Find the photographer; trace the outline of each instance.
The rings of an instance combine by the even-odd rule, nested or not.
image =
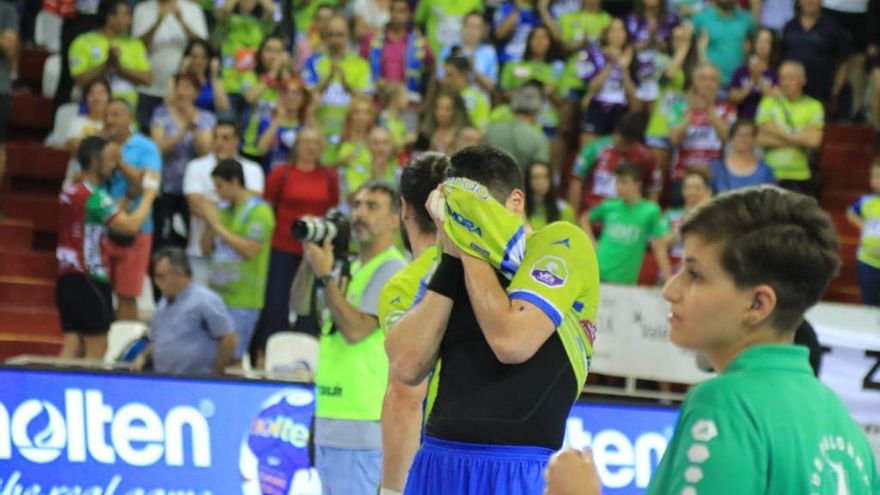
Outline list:
[[[321,240],[321,245],[309,241],[305,248],[305,263],[301,264],[293,283],[293,299],[297,315],[310,314],[312,287],[316,285],[322,293],[330,314],[325,316],[321,330],[319,366],[315,378],[317,394],[315,431],[316,463],[325,493],[374,494],[379,483],[382,463],[380,413],[388,375],[388,364],[384,349],[384,336],[377,318],[380,292],[387,281],[405,265],[404,258],[394,245],[395,232],[399,224],[399,203],[395,190],[384,182],[368,182],[357,191],[352,202],[353,216],[350,231],[360,254],[351,264],[350,274],[333,275],[339,248],[347,243],[338,242],[335,254],[332,236],[307,236],[308,240]]]

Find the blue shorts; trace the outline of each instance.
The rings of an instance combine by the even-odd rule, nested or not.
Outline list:
[[[552,453],[551,449],[539,447],[474,444],[441,440],[426,436],[413,462],[404,492],[405,495],[429,495],[444,494],[467,495],[541,495],[545,484],[543,474]]]
[[[315,450],[316,457],[315,462],[321,481],[323,495],[376,495],[381,480],[382,460],[382,450],[358,450],[334,448],[316,445]]]

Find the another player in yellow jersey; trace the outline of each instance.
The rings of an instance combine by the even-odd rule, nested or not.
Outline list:
[[[425,207],[428,196],[442,182],[449,160],[445,155],[438,153],[424,153],[403,168],[400,178],[401,219],[405,242],[413,257],[413,261],[388,281],[380,296],[378,314],[380,324],[386,332],[394,331],[394,325],[424,295],[429,277],[439,260],[440,252],[436,240],[436,226]],[[423,413],[423,406],[428,388],[427,378],[416,386],[406,385],[391,374],[382,410],[383,460],[382,494],[397,494],[402,492],[412,460],[419,447]]]

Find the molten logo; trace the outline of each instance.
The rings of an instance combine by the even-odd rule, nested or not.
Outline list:
[[[158,463],[163,457],[167,466],[183,466],[185,454],[185,432],[189,432],[190,438],[192,464],[197,467],[211,467],[210,429],[205,418],[196,408],[184,406],[172,407],[163,419],[147,405],[135,402],[126,404],[115,410],[104,402],[102,392],[95,390],[66,389],[63,408],[44,400],[30,399],[21,403],[10,413],[6,405],[0,402],[0,459],[12,459],[13,450],[29,461],[40,464],[53,462],[65,453],[69,462],[84,463],[91,459],[103,464],[115,464],[118,457],[122,462],[135,466],[148,466]],[[110,436],[105,435],[108,424]]]

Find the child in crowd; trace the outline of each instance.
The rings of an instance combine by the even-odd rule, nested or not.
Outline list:
[[[863,305],[880,306],[880,158],[871,165],[869,183],[872,192],[863,196],[852,206],[847,210],[847,219],[861,230],[859,246],[857,254],[858,270],[858,276]]]
[[[600,278],[602,282],[630,285],[636,284],[649,240],[663,280],[668,280],[671,275],[671,268],[667,250],[669,225],[663,219],[660,208],[656,203],[642,198],[643,171],[639,166],[623,162],[614,171],[616,180],[617,198],[607,199],[583,216],[581,220],[582,227],[593,238],[591,223],[602,223],[602,231],[597,243],[595,240],[600,271]]]

